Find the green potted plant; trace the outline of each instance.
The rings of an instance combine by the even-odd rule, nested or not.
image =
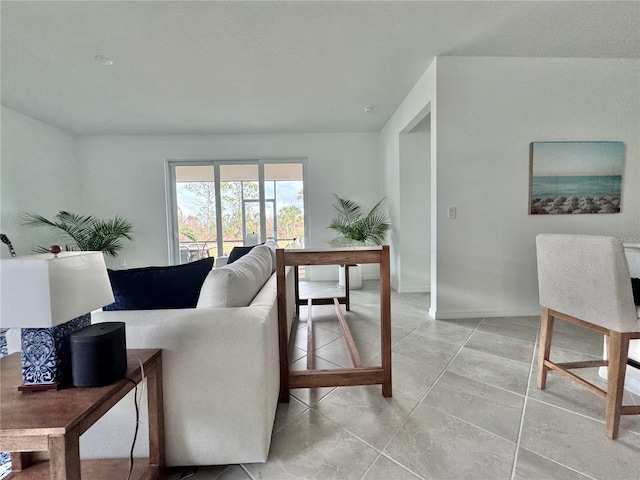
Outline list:
[[[66,242],[71,240],[74,244],[65,244],[64,249],[68,251],[76,250],[89,251],[101,251],[113,257],[117,257],[119,251],[124,247],[123,239],[132,240],[132,224],[123,218],[118,216],[112,219],[102,220],[91,216],[79,215],[65,211],[61,211],[51,220],[34,213],[22,213],[21,217],[24,225],[32,227],[48,226],[58,230],[58,238]],[[42,252],[48,252],[49,248],[40,246],[35,251]]]
[[[329,243],[334,246],[357,246],[380,245],[385,241],[386,235],[391,227],[388,216],[381,208],[384,198],[377,203],[366,213],[362,206],[354,201],[342,198],[334,194],[336,201],[333,205],[334,215],[328,228],[335,230],[341,235]],[[350,289],[362,288],[362,277],[360,264],[350,269]],[[339,286],[344,286],[344,267],[340,265],[339,276]]]

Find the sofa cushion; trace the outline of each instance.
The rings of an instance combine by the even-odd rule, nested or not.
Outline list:
[[[271,252],[272,260],[272,273],[275,272],[276,268],[276,249],[280,248],[278,244],[273,240],[267,240],[264,245],[269,247]]]
[[[196,308],[238,307],[248,306],[272,274],[272,264],[270,248],[261,244],[251,249],[251,251],[233,263],[210,271],[203,283]]]
[[[231,264],[251,251],[256,245],[251,246],[237,246],[232,249],[229,255],[227,260],[227,264]],[[273,240],[268,240],[258,245],[265,245],[271,247],[272,259],[272,271],[275,271],[276,261],[276,255],[275,250],[281,247]]]
[[[227,261],[227,265],[233,263],[247,254],[253,249],[255,245],[250,246],[237,246],[233,247],[228,257]]]
[[[115,302],[103,308],[105,310],[146,310],[176,308],[192,308],[196,306],[202,285],[208,273],[212,270],[214,258],[209,258],[185,264],[170,266],[135,268],[123,270],[107,270],[115,298]]]

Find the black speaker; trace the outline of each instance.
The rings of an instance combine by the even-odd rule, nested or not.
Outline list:
[[[71,334],[71,353],[73,385],[80,387],[95,387],[108,385],[117,380],[123,378],[127,367],[125,322],[107,322],[90,325]]]

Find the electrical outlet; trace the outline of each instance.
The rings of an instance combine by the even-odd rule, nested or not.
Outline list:
[[[456,217],[456,207],[448,207],[448,210],[447,215],[448,219],[455,219]]]

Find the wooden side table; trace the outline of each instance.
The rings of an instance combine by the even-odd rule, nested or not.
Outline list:
[[[289,402],[290,388],[311,388],[333,386],[348,386],[381,384],[383,397],[392,397],[391,331],[390,275],[389,247],[385,246],[361,247],[280,249],[276,249],[276,263],[278,298],[279,343],[280,355],[280,402]],[[289,371],[289,350],[286,312],[287,306],[285,275],[285,266],[295,267],[295,295],[296,313],[303,302],[299,297],[297,268],[302,265],[346,265],[345,276],[345,293],[343,297],[315,299],[308,299],[309,308],[314,304],[335,304],[336,314],[342,326],[344,335],[354,368],[315,369],[312,360],[312,352],[308,351],[307,369],[302,371]],[[340,307],[343,303],[349,311],[348,267],[351,264],[380,264],[381,365],[372,367],[363,366]],[[308,321],[308,344],[312,334],[312,320],[310,315]]]
[[[79,454],[79,437],[135,386],[130,380],[120,380],[108,386],[87,388],[70,387],[55,391],[32,393],[21,393],[16,388],[21,382],[20,353],[0,359],[1,376],[0,397],[0,451],[11,451],[14,471],[7,478],[14,479],[37,479],[50,478],[56,480],[101,479],[128,478],[129,459],[88,460],[80,462]],[[162,351],[158,349],[127,350],[129,364],[125,377],[138,384],[143,379],[138,359],[142,362],[148,390],[149,440],[149,460],[142,462],[138,458],[134,463],[134,478],[150,479],[160,479],[165,462],[162,369]],[[29,455],[22,452],[37,452],[48,451],[49,460],[32,463]]]

